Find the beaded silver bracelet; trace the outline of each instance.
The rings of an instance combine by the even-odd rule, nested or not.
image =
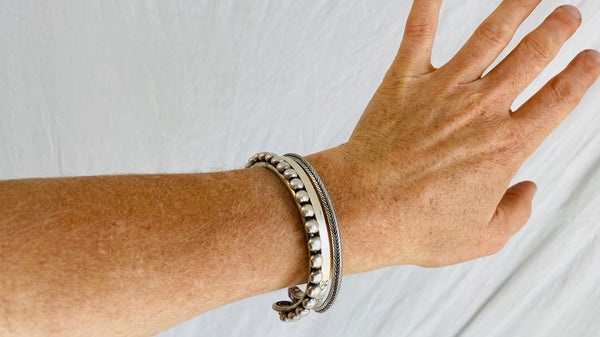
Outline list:
[[[312,165],[305,159],[299,155],[292,153],[287,153],[284,157],[292,158],[304,169],[318,193],[322,206],[325,211],[331,247],[332,263],[331,281],[326,292],[327,296],[322,296],[326,299],[313,309],[320,313],[324,312],[332,306],[339,291],[343,274],[342,265],[342,250],[341,237],[339,231],[339,226],[336,213],[329,195],[324,183]]]
[[[285,322],[296,321],[305,316],[313,309],[318,312],[324,312],[332,306],[340,287],[342,272],[342,263],[341,240],[336,215],[327,191],[322,181],[308,161],[296,154],[288,154],[281,156],[272,153],[262,152],[251,157],[246,167],[261,166],[265,167],[276,173],[291,193],[301,214],[307,241],[310,268],[306,291],[302,291],[298,286],[288,288],[288,296],[291,301],[279,301],[274,303],[272,308],[280,314],[280,319]]]

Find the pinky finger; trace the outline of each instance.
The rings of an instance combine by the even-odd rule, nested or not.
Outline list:
[[[566,68],[552,79],[532,97],[512,114],[514,120],[519,124],[525,138],[524,142],[530,155],[544,140],[576,107],[586,92],[600,75],[600,52],[593,50],[586,50],[575,57]]]

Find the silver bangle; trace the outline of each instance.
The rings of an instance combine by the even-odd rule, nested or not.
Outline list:
[[[246,167],[261,166],[265,167],[276,173],[291,193],[300,212],[306,235],[310,268],[306,291],[302,291],[298,286],[288,288],[288,295],[291,301],[278,301],[273,304],[273,309],[279,312],[281,320],[286,322],[298,320],[309,313],[311,308],[318,312],[323,312],[330,308],[339,290],[342,275],[341,244],[335,211],[324,185],[314,169],[304,158],[294,154],[279,156],[272,153],[262,152],[251,157]]]
[[[289,153],[284,156],[293,158],[305,171],[309,176],[319,195],[319,198],[326,214],[328,230],[330,241],[332,260],[332,277],[326,292],[327,295],[324,301],[314,308],[315,311],[321,313],[327,311],[333,304],[340,289],[343,273],[342,247],[337,216],[328,192],[322,180],[312,165],[305,159],[299,155],[293,153]]]

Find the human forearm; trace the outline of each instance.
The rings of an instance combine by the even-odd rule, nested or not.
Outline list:
[[[262,167],[242,170],[200,174],[160,175],[130,175],[0,181],[0,238],[2,246],[0,257],[0,307],[3,326],[30,336],[54,331],[66,335],[96,335],[100,334],[145,335],[158,332],[216,307],[247,297],[305,282],[308,269],[306,243],[298,212],[287,190],[274,174]],[[337,163],[339,150],[334,149],[308,157],[327,183],[339,214],[344,245],[345,273],[364,271],[369,266],[357,256],[359,241],[354,244],[350,223],[354,219],[351,209],[346,210],[348,191],[343,191],[348,174]]]
[[[415,0],[398,54],[346,144],[307,157],[325,181],[338,214],[343,245],[345,274],[402,264],[436,267],[458,263],[495,253],[528,221],[536,186],[530,181],[509,186],[521,164],[574,108],[600,74],[600,54],[592,49],[578,54],[568,66],[514,112],[511,108],[516,98],[546,66],[581,23],[581,17],[574,7],[562,5],[520,43],[504,60],[486,72],[513,37],[520,24],[541,0],[504,0],[482,24],[454,58],[437,70],[430,63],[441,0]],[[222,304],[305,281],[307,270],[306,242],[295,205],[277,177],[261,167],[247,170],[206,174],[122,176],[0,182],[0,318],[2,323],[29,335],[49,335],[51,331],[64,331],[76,335],[142,335],[156,332]]]

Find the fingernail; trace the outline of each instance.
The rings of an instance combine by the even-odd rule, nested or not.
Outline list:
[[[560,7],[560,8],[566,11],[572,16],[578,20],[579,20],[582,18],[580,13],[578,9],[576,7],[568,5],[564,5]]]
[[[600,64],[600,52],[596,51],[597,50],[589,49],[591,50],[587,50],[587,52],[596,62]]]

